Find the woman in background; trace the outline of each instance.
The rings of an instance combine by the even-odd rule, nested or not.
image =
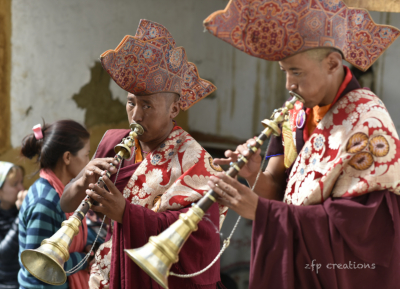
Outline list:
[[[21,151],[22,155],[30,159],[37,156],[37,160],[40,165],[40,178],[30,187],[19,214],[19,253],[26,249],[37,249],[43,240],[50,237],[61,228],[61,223],[73,213],[64,213],[60,207],[60,199],[66,184],[76,177],[89,161],[89,151],[90,145],[89,134],[86,129],[75,121],[67,120],[61,120],[50,125],[46,125],[42,128],[38,125],[34,127],[34,132],[23,139]],[[64,288],[81,289],[88,288],[89,275],[86,270],[87,262],[82,266],[80,271],[68,276],[68,280],[65,284],[58,286],[49,285],[38,280],[25,269],[22,264],[18,276],[20,288]],[[90,247],[87,243],[87,227],[86,222],[82,222],[79,234],[75,236],[70,247],[70,259],[64,264],[64,268],[67,272],[81,261]]]
[[[18,211],[27,192],[28,191],[24,191],[23,182],[24,172],[22,168],[9,162],[0,161],[0,289],[18,289],[18,272],[20,268],[18,261]]]

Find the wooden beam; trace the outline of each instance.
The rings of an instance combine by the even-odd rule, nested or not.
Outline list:
[[[11,66],[11,0],[0,0],[0,155],[11,148],[11,136],[10,132],[11,126],[10,101],[10,88]]]

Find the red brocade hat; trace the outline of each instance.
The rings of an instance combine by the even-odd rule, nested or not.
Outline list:
[[[171,35],[165,27],[157,23],[147,20],[141,20],[135,36],[126,35],[115,50],[109,50],[103,53],[100,58],[103,67],[110,75],[115,82],[123,89],[131,93],[144,95],[160,92],[174,92],[180,95],[180,105],[181,109],[186,110],[194,104],[213,92],[217,88],[210,82],[200,78],[196,66],[192,63],[187,61],[186,53],[183,47],[175,47],[175,41]]]
[[[338,49],[343,53],[345,60],[362,70],[366,71],[394,41],[400,35],[400,31],[394,27],[386,25],[377,25],[372,19],[367,10],[347,7],[343,1],[339,0],[230,0],[225,10],[216,11],[203,21],[205,28],[218,37],[250,55],[267,60],[279,61],[300,52],[310,49],[322,47],[333,47]]]

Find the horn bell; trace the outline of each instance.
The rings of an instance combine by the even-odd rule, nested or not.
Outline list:
[[[64,264],[69,258],[69,248],[72,241],[73,237],[79,233],[79,226],[81,225],[81,221],[76,216],[71,216],[68,220],[63,222],[61,228],[51,237],[42,241],[41,246],[37,249],[28,249],[23,251],[20,256],[22,264],[28,271],[28,272],[41,281],[53,285],[61,285],[65,283],[67,279],[66,273],[64,269]]]
[[[168,289],[168,283],[167,279],[169,275],[169,271],[172,265],[178,261],[178,255],[185,242],[189,237],[192,232],[197,230],[198,224],[204,215],[204,211],[196,205],[195,205],[185,213],[180,214],[178,220],[173,223],[170,227],[157,236],[153,236],[149,238],[149,242],[145,245],[139,248],[135,249],[124,250],[129,257],[143,270],[161,286],[166,289]]]

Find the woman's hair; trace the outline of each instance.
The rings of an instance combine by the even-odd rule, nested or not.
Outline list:
[[[86,129],[80,124],[71,120],[61,120],[49,125],[44,123],[42,127],[43,138],[38,140],[35,137],[33,133],[26,136],[22,141],[21,154],[30,159],[38,155],[37,162],[39,162],[41,170],[43,168],[54,169],[60,157],[62,157],[65,152],[69,151],[72,155],[76,155],[77,152],[83,148],[85,140],[89,139],[90,135]]]

